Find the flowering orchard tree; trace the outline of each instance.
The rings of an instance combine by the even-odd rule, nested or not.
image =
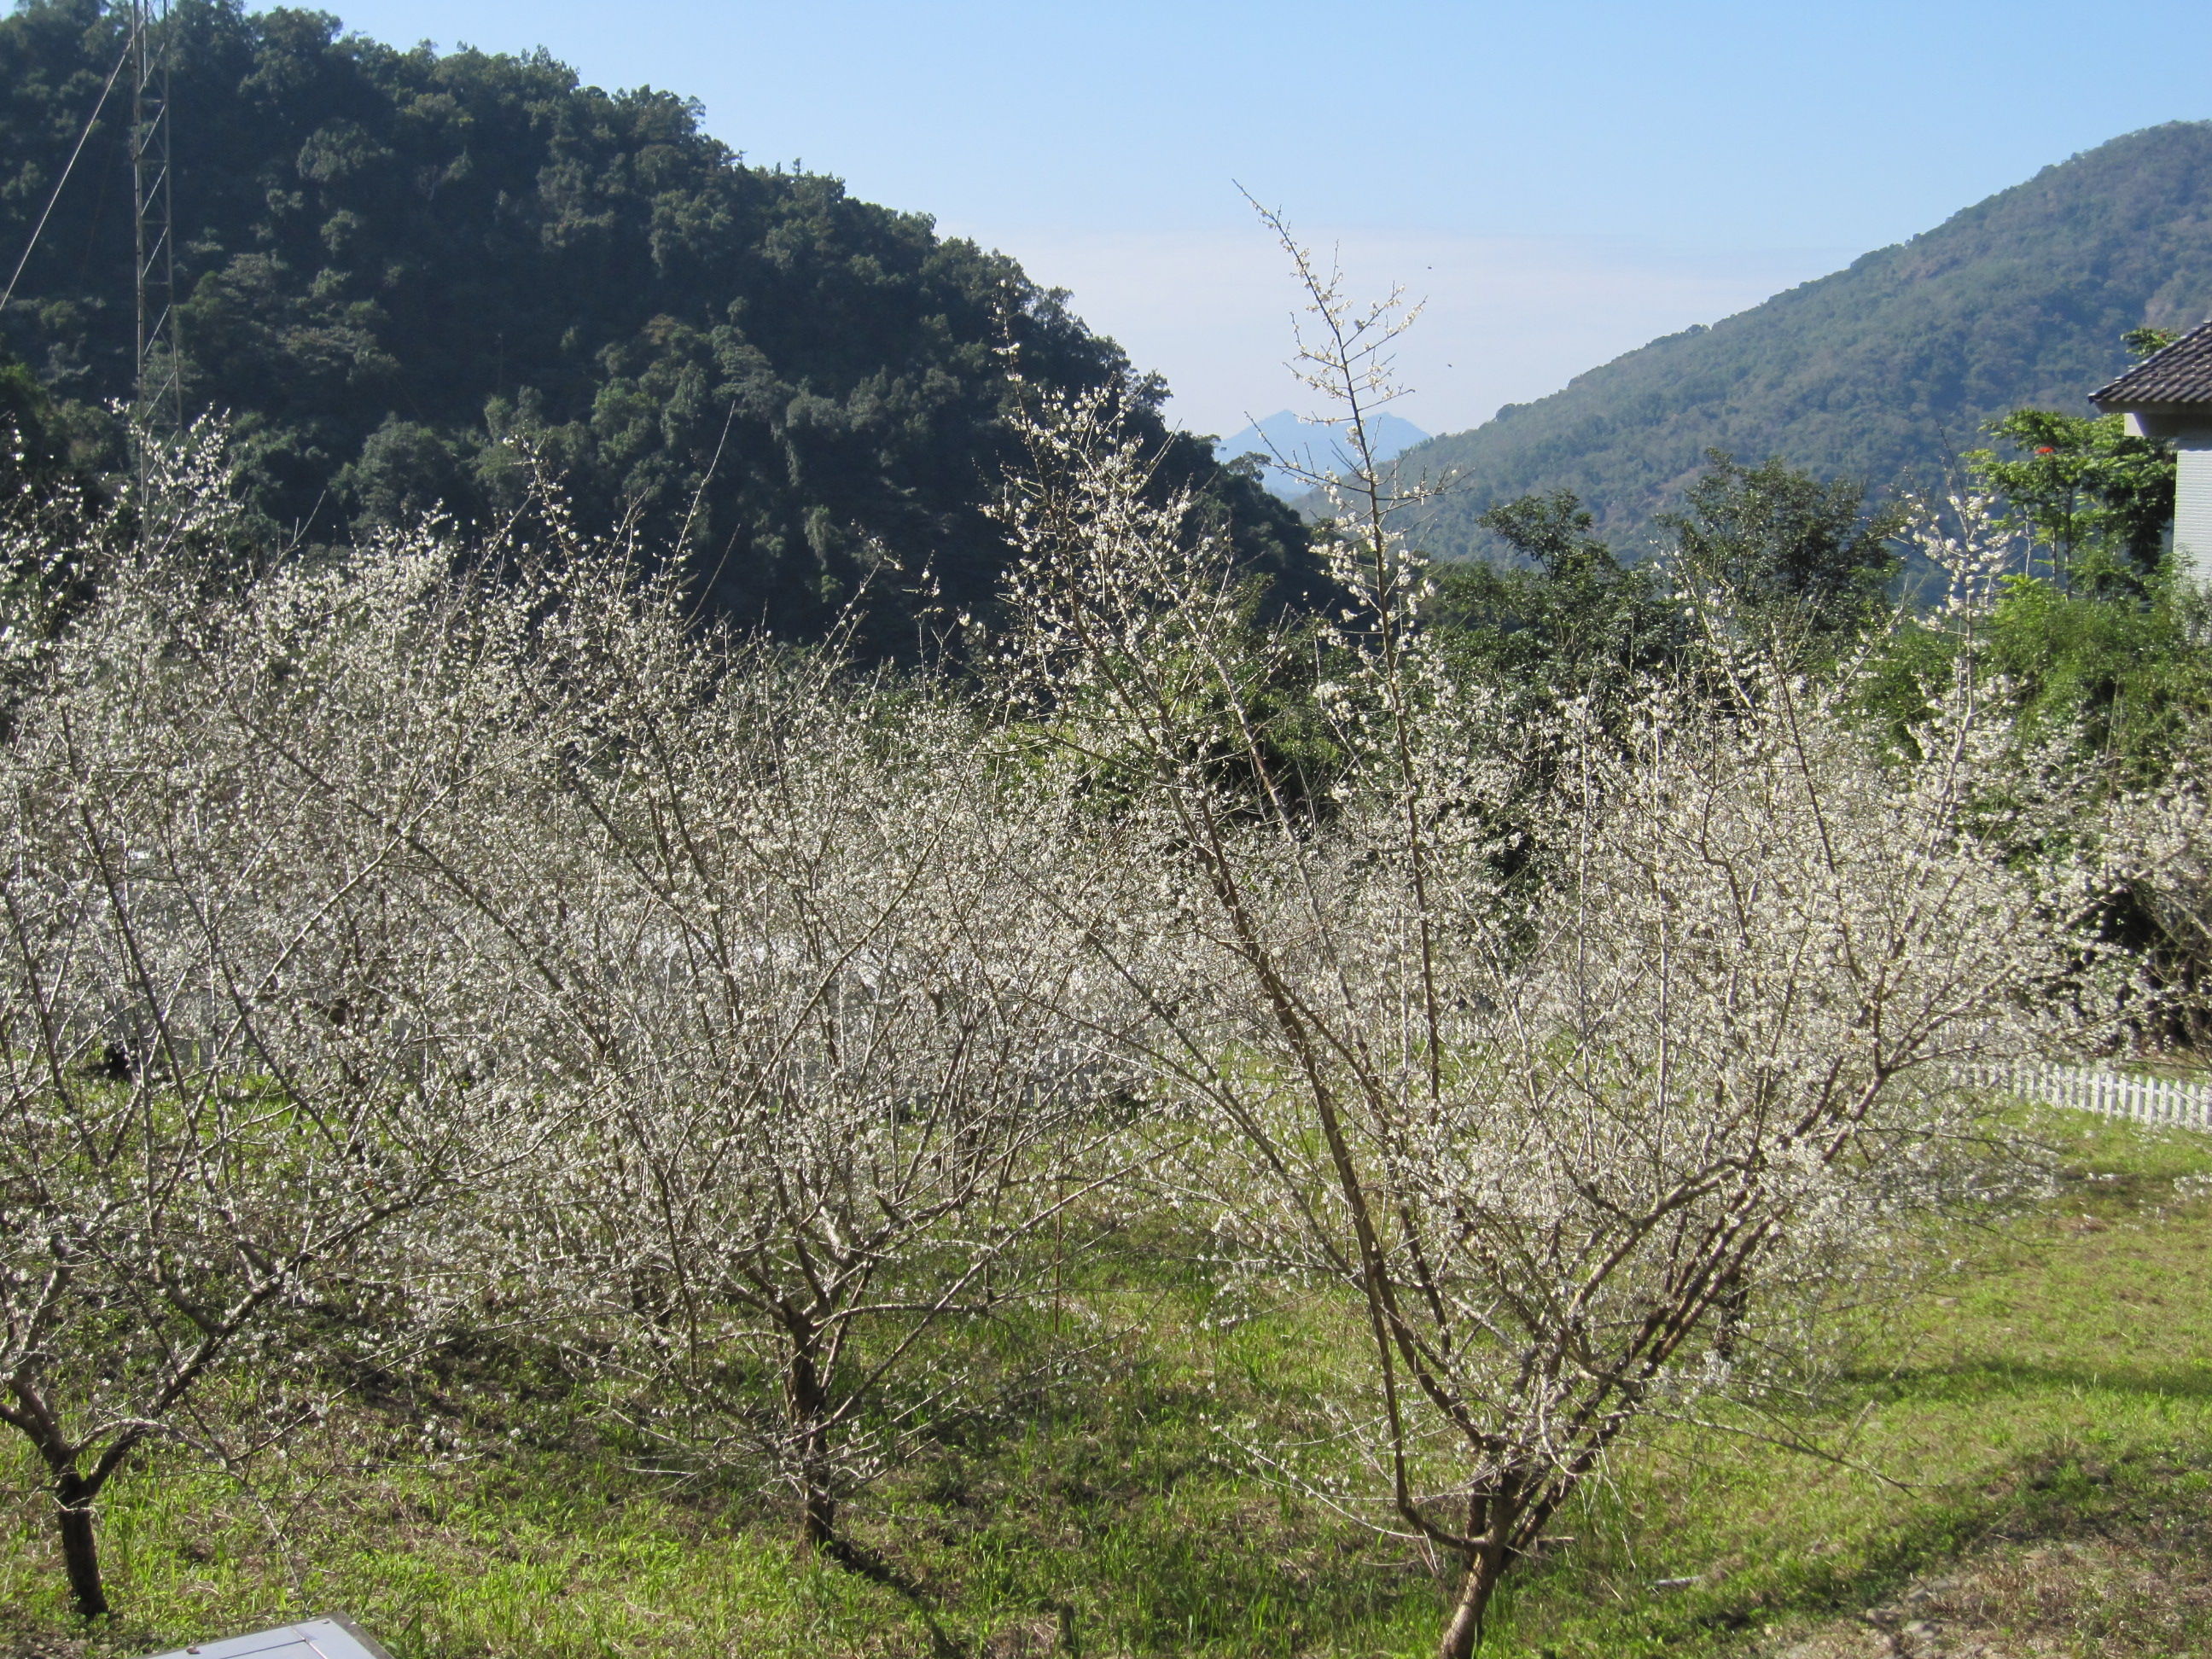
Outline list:
[[[137,1447],[179,1429],[203,1395],[230,1380],[304,1379],[296,1313],[373,1344],[396,1310],[433,1292],[445,1270],[425,1218],[526,1143],[540,1108],[510,1048],[515,943],[436,873],[424,851],[501,793],[540,735],[496,716],[530,648],[531,582],[487,590],[450,580],[445,554],[428,544],[392,542],[337,571],[283,567],[234,596],[211,595],[197,540],[223,526],[187,502],[173,534],[100,570],[98,601],[20,667],[0,769],[0,1419],[27,1437],[49,1476],[71,1592],[87,1616],[106,1610],[94,1530],[95,1502]]]
[[[464,550],[426,531],[222,586],[198,552],[222,535],[220,477],[198,477],[149,549],[98,571],[98,602],[11,659],[1,1014],[9,1135],[0,1139],[0,1413],[46,1460],[79,1607],[103,1609],[92,1506],[128,1456],[226,1377],[284,1388],[316,1365],[295,1313],[373,1344],[454,1297],[530,1315],[592,1366],[625,1418],[690,1469],[748,1468],[789,1484],[808,1543],[836,1548],[837,1504],[973,1383],[980,1344],[950,1328],[1024,1291],[1021,1242],[1110,1171],[1123,1121],[1115,985],[1085,988],[1074,934],[1091,903],[1046,820],[1011,811],[975,715],[938,691],[851,683],[835,661],[739,649],[693,629],[674,583],[641,578],[624,548],[586,544],[546,493],[536,550],[519,532]]]
[[[526,1169],[508,1240],[527,1279],[551,1295],[559,1324],[606,1378],[616,1408],[682,1470],[764,1476],[793,1493],[802,1544],[849,1559],[839,1507],[949,1406],[971,1402],[981,1345],[972,1328],[1026,1288],[1020,1243],[1112,1170],[1120,1127],[1110,998],[1086,992],[1070,925],[1087,902],[1075,879],[1055,868],[1050,827],[1007,811],[969,713],[933,693],[850,686],[827,660],[666,654],[638,640],[624,686],[594,726],[596,750],[501,837],[549,871],[546,897],[573,918],[547,956],[551,972],[592,992],[569,1030],[542,1036],[588,1123]]]
[[[1911,744],[1884,753],[1856,729],[1848,683],[1805,684],[1746,652],[1694,676],[1695,696],[1656,682],[1602,720],[1571,707],[1552,730],[1503,729],[1492,699],[1456,677],[1419,625],[1424,576],[1377,514],[1348,514],[1334,545],[1346,608],[1320,641],[1259,624],[1222,550],[1194,529],[1188,500],[1159,498],[1108,396],[1045,406],[1030,429],[1035,465],[1006,508],[1024,553],[1015,595],[1025,625],[1005,657],[1099,862],[1124,871],[1121,927],[1088,935],[1100,964],[1144,991],[1154,1014],[1145,1054],[1163,1091],[1218,1127],[1202,1178],[1252,1259],[1336,1280],[1355,1292],[1371,1339],[1371,1391],[1345,1410],[1370,1445],[1395,1521],[1462,1564],[1439,1652],[1471,1653],[1496,1586],[1625,1433],[1700,1390],[1761,1386],[1806,1328],[1796,1314],[1848,1291],[1917,1214],[1961,1194],[1958,1147],[1983,1108],[1948,1085],[1953,1067],[2052,1041],[2109,992],[2082,922],[2094,892],[2082,872],[2023,858],[2008,833],[2009,736],[1970,678],[1936,689]],[[1267,689],[1318,653],[1328,765],[1304,770]],[[1316,283],[1324,343],[1356,413],[1363,389],[1329,287]]]

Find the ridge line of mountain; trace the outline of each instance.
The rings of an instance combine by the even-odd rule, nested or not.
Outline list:
[[[2126,364],[2121,336],[2133,327],[2184,327],[2212,314],[2212,121],[2148,127],[2087,150],[1956,213],[1939,225],[1716,322],[1676,331],[1582,373],[1550,397],[1503,407],[1489,422],[1411,447],[1399,465],[1456,482],[1413,526],[1416,540],[1442,557],[1495,556],[1501,548],[1475,521],[1490,505],[1530,494],[1572,489],[1595,512],[1601,532],[1632,553],[1651,544],[1653,519],[1676,503],[1712,448],[1755,461],[1774,456],[1823,477],[1855,477],[1881,495],[1942,486],[1959,452],[1982,442],[1981,424],[2019,406],[2043,406],[2087,414],[2086,393]]]

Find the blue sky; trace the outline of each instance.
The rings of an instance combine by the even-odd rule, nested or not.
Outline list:
[[[1431,303],[1404,355],[1407,416],[1434,431],[1465,427],[1658,334],[1719,317],[1935,224],[1957,209],[2108,137],[2162,120],[2212,118],[2212,3],[2143,0],[2124,8],[2033,0],[1826,0],[1826,3],[1395,0],[1012,4],[1003,0],[332,0],[347,26],[389,40],[515,51],[543,45],[600,86],[658,85],[701,100],[709,130],[750,157],[838,173],[860,196],[935,215],[942,228],[1009,251],[1176,388],[1177,416],[1221,433],[1296,400],[1285,370],[1293,292],[1234,184],[1285,210],[1307,239],[1339,248],[1356,285],[1402,283]]]

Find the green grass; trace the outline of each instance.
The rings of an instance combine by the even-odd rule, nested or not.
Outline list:
[[[558,1397],[495,1399],[447,1424],[465,1445],[441,1462],[423,1452],[422,1410],[359,1407],[252,1469],[257,1494],[179,1449],[122,1479],[103,1511],[117,1619],[88,1635],[68,1615],[30,1464],[12,1444],[0,1456],[0,1654],[133,1654],[337,1607],[352,1612],[405,1659],[612,1656],[1418,1655],[1432,1643],[1442,1593],[1418,1557],[1255,1476],[1213,1425],[1247,1419],[1310,1435],[1328,1374],[1358,1363],[1357,1334],[1334,1306],[1286,1301],[1224,1332],[1207,1326],[1211,1296],[1164,1236],[1124,1241],[1071,1306],[1096,1316],[1094,1345],[1028,1383],[1012,1427],[960,1429],[860,1503],[854,1530],[906,1578],[902,1589],[793,1558],[777,1504],[744,1492],[682,1491],[635,1470]],[[1859,1654],[1879,1631],[1920,1619],[2053,1655],[2212,1653],[2212,1196],[2175,1182],[2212,1172],[2212,1137],[2155,1133],[2055,1114],[2040,1127],[2064,1144],[2058,1195],[1975,1248],[1797,1429],[1849,1454],[1850,1467],[1703,1429],[1667,1427],[1632,1448],[1559,1530],[1576,1540],[1508,1587],[1492,1641],[1501,1655]]]

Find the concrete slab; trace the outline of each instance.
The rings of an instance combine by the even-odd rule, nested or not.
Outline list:
[[[152,1659],[392,1659],[386,1650],[343,1615],[330,1615],[272,1630],[207,1642],[149,1657]]]

